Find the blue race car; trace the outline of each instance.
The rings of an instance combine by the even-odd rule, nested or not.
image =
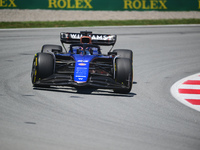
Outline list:
[[[62,46],[58,45],[43,45],[41,52],[35,54],[33,61],[31,76],[33,86],[36,87],[64,86],[81,87],[91,87],[103,89],[113,89],[117,93],[128,93],[131,91],[133,82],[133,54],[131,50],[125,49],[118,49],[112,50],[117,38],[117,35],[99,34],[94,34],[90,31],[82,31],[78,33],[60,32],[60,38]],[[100,45],[108,46],[112,46],[108,54],[102,54],[100,47]],[[69,50],[67,50],[64,44],[70,44]]]

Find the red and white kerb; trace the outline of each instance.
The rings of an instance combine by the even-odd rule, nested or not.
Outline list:
[[[185,78],[177,82],[172,86],[171,91],[172,95],[178,100],[184,104],[197,110],[200,111],[200,73]]]

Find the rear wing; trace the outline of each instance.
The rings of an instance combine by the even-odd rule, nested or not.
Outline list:
[[[101,34],[92,34],[92,32],[90,31],[81,31],[80,33],[76,33],[62,32],[60,33],[60,37],[61,43],[71,44],[76,43],[80,43],[80,40],[82,36],[87,36],[91,37],[92,44],[101,45],[114,45],[116,41],[117,37],[117,35]]]

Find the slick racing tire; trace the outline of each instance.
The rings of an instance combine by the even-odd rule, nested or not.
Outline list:
[[[35,55],[35,56],[33,60],[32,71],[31,75],[32,81],[33,86],[36,87],[40,87],[45,85],[39,84],[36,82],[42,79],[46,78],[52,75],[54,71],[54,58],[52,54],[48,53],[38,53],[36,54]]]
[[[133,52],[131,50],[127,49],[116,49],[114,50],[113,51],[113,52],[117,52],[117,55],[119,55],[118,58],[127,58],[132,60],[133,58]]]
[[[41,50],[42,53],[47,52],[45,53],[50,52],[55,52],[53,53],[57,52],[55,53],[61,53],[62,51],[62,47],[59,45],[54,45],[46,44],[45,46],[44,44]]]
[[[123,58],[117,58],[115,64],[115,78],[116,82],[120,83],[120,84],[125,87],[123,87],[118,89],[114,89],[114,92],[117,93],[121,93],[126,94],[130,92],[132,88],[133,78],[132,59],[131,61],[131,59]]]

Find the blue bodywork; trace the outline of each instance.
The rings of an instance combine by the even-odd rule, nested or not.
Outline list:
[[[77,50],[73,50],[73,53],[70,53],[70,52],[66,54],[56,54],[60,56],[65,56],[72,57],[75,61],[74,78],[74,82],[79,83],[84,83],[88,81],[89,71],[90,63],[93,59],[98,58],[111,58],[110,56],[106,56],[102,55],[96,51],[91,55],[90,53],[80,54],[76,54],[77,52]]]
[[[79,82],[87,82],[89,71],[89,64],[92,59],[96,57],[95,55],[83,55],[75,54],[74,57],[76,62],[75,66],[74,75],[74,81],[78,83]]]

